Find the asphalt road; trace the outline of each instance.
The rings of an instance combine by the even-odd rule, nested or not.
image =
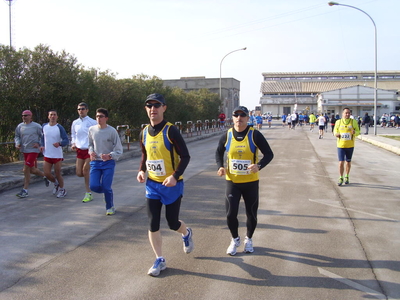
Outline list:
[[[65,199],[57,199],[40,183],[32,184],[29,191],[32,196],[27,199],[15,198],[18,188],[1,193],[2,211],[0,218],[0,299],[189,299],[400,299],[400,208],[399,199],[400,157],[394,154],[361,141],[357,141],[349,185],[338,187],[336,181],[338,176],[335,139],[329,133],[321,140],[316,132],[310,132],[308,128],[284,129],[277,125],[272,128],[262,130],[276,155],[271,164],[261,171],[260,190],[259,225],[253,238],[255,249],[253,254],[238,253],[234,258],[225,254],[230,238],[225,219],[224,196],[225,180],[217,176],[214,154],[219,136],[188,144],[192,159],[185,175],[185,192],[180,216],[194,231],[195,251],[185,255],[179,234],[169,231],[163,218],[162,230],[167,269],[156,279],[145,274],[155,259],[147,238],[147,215],[144,203],[144,185],[136,182],[139,157],[118,162],[113,186],[117,213],[113,216],[105,216],[105,208],[101,195],[95,195],[95,200],[85,204],[80,201],[83,195],[83,180],[73,175],[64,177],[68,195]],[[243,207],[240,213],[240,235],[245,236],[245,221]]]

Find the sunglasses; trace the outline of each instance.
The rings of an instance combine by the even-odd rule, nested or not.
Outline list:
[[[145,106],[150,109],[153,107],[158,108],[159,108],[164,104],[158,103],[146,103]]]
[[[31,115],[22,115],[22,117],[26,117]]]
[[[233,117],[240,117],[238,116],[242,117],[246,117],[248,115],[245,113],[235,113],[234,112]]]
[[[96,118],[105,118],[107,116],[103,115],[96,115]]]
[[[86,110],[86,108],[78,108],[77,110],[79,111],[84,110]]]

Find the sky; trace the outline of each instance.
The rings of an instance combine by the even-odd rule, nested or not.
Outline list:
[[[252,109],[258,105],[261,96],[260,89],[263,72],[351,71],[373,71],[375,67],[374,38],[374,25],[367,15],[353,8],[342,6],[328,6],[328,0],[147,0],[122,0],[116,1],[94,0],[12,0],[11,12],[12,44],[17,50],[25,47],[31,49],[40,44],[48,45],[55,52],[64,50],[77,58],[79,63],[88,68],[95,68],[117,74],[117,78],[129,78],[138,74],[157,76],[162,79],[178,79],[182,77],[203,76],[207,78],[219,78],[222,58],[221,76],[240,80],[240,103]],[[371,16],[377,27],[378,70],[400,70],[400,28],[398,18],[400,0],[346,0],[340,3],[357,7]],[[10,45],[9,29],[9,0],[3,0],[0,6],[0,44]],[[246,50],[231,52],[246,47]]]

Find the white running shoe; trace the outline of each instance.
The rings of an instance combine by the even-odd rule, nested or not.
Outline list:
[[[187,230],[188,234],[187,235],[182,237],[183,243],[184,252],[188,254],[193,251],[194,247],[194,244],[192,238],[193,234],[192,229],[188,227]]]
[[[24,189],[23,189],[18,193],[15,195],[20,198],[25,198],[29,196],[28,193],[28,191]]]
[[[59,188],[57,194],[57,198],[63,198],[67,195],[67,191],[63,188]]]
[[[232,256],[236,255],[237,251],[237,247],[241,246],[240,245],[240,237],[238,237],[234,239],[233,237],[231,240],[231,242],[227,250],[227,254],[231,255]]]
[[[59,188],[59,184],[58,183],[54,183],[53,192],[52,190],[53,194],[53,195],[57,195]]]
[[[162,257],[160,257],[156,259],[153,265],[148,271],[148,275],[156,277],[157,276],[161,273],[160,272],[166,269],[166,262],[164,258]]]
[[[244,252],[247,253],[253,253],[254,251],[252,240],[250,237],[249,239],[246,235],[244,242]]]
[[[108,209],[106,209],[106,215],[114,215],[115,213],[115,209],[116,208],[112,207]]]

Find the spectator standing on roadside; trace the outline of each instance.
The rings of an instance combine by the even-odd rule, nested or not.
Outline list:
[[[160,272],[166,269],[166,262],[162,252],[162,238],[160,228],[162,206],[165,205],[165,213],[169,228],[181,234],[183,243],[183,249],[185,253],[189,253],[193,251],[194,245],[192,238],[193,234],[192,229],[186,226],[185,222],[179,219],[180,208],[184,187],[183,174],[190,160],[190,156],[185,142],[178,129],[169,122],[164,120],[164,113],[167,108],[166,102],[163,95],[156,93],[148,96],[145,102],[145,109],[149,118],[150,122],[141,132],[139,138],[142,154],[142,158],[139,171],[137,175],[137,181],[141,183],[146,182],[146,202],[149,221],[149,230],[148,234],[149,240],[156,258],[154,264],[148,271],[148,275],[153,276],[158,276]],[[145,181],[145,172],[148,171],[148,177]]]
[[[330,120],[328,115],[325,113],[324,117],[325,115],[325,126],[324,124],[325,128],[325,132],[327,132],[328,125]]]
[[[20,198],[25,198],[29,196],[28,191],[28,186],[29,188],[31,174],[34,174],[38,176],[43,177],[46,187],[49,186],[49,182],[45,176],[43,172],[36,167],[36,161],[38,156],[40,152],[40,143],[42,135],[42,129],[41,125],[37,123],[32,121],[32,112],[29,110],[24,110],[22,113],[22,118],[23,122],[18,125],[15,130],[15,146],[24,156],[24,166],[23,170],[24,174],[24,184],[23,188],[16,196]]]
[[[104,198],[106,205],[106,215],[115,215],[115,209],[113,195],[112,184],[114,175],[116,162],[123,153],[123,149],[119,135],[115,128],[107,124],[108,118],[108,110],[104,108],[98,108],[96,111],[96,115],[97,125],[91,126],[88,133],[90,162],[90,171],[89,186],[91,190],[97,193],[104,193]]]
[[[41,147],[44,157],[44,173],[48,180],[54,183],[53,193],[58,198],[64,198],[68,193],[64,187],[64,181],[62,175],[62,171],[63,151],[63,147],[69,145],[69,140],[64,127],[57,123],[58,118],[58,114],[56,110],[49,110],[48,115],[49,122],[44,124],[43,125],[43,134],[41,143]],[[54,165],[54,175],[51,173],[53,167]]]
[[[351,113],[349,108],[344,108],[342,114],[342,118],[336,121],[334,131],[334,133],[337,138],[337,143],[339,166],[339,174],[338,185],[340,186],[344,183],[349,185],[349,175],[351,167],[351,162],[354,150],[355,142],[355,138],[360,132],[357,121],[350,118]],[[343,177],[344,172],[346,172],[345,176]]]
[[[85,195],[82,202],[88,202],[93,200],[93,198],[89,185],[90,161],[90,157],[88,148],[89,146],[89,139],[88,137],[89,127],[93,126],[97,124],[96,120],[95,120],[88,116],[89,111],[88,106],[84,101],[78,104],[77,110],[79,115],[79,118],[73,121],[71,128],[71,149],[76,152],[76,175],[79,177],[84,177],[85,188],[86,190]]]
[[[366,112],[364,117],[362,121],[365,127],[365,135],[368,135],[370,122],[371,121],[369,116],[367,112]]]
[[[330,120],[331,125],[332,133],[334,132],[334,127],[336,122],[336,118],[333,113]]]
[[[224,134],[220,138],[216,152],[216,161],[218,168],[217,175],[226,177],[226,194],[225,201],[227,221],[231,236],[231,241],[226,253],[230,255],[235,255],[240,244],[240,237],[238,231],[239,224],[237,216],[241,197],[243,198],[245,204],[247,220],[246,224],[247,228],[247,234],[244,240],[244,252],[249,253],[254,253],[252,237],[257,225],[257,216],[259,200],[259,171],[267,165],[273,158],[273,153],[268,143],[263,135],[258,131],[247,125],[249,117],[249,112],[247,108],[243,106],[239,106],[233,110],[233,127]],[[258,153],[260,150],[263,155],[262,159],[258,162]],[[224,157],[225,151],[227,158],[226,168],[224,166]]]

